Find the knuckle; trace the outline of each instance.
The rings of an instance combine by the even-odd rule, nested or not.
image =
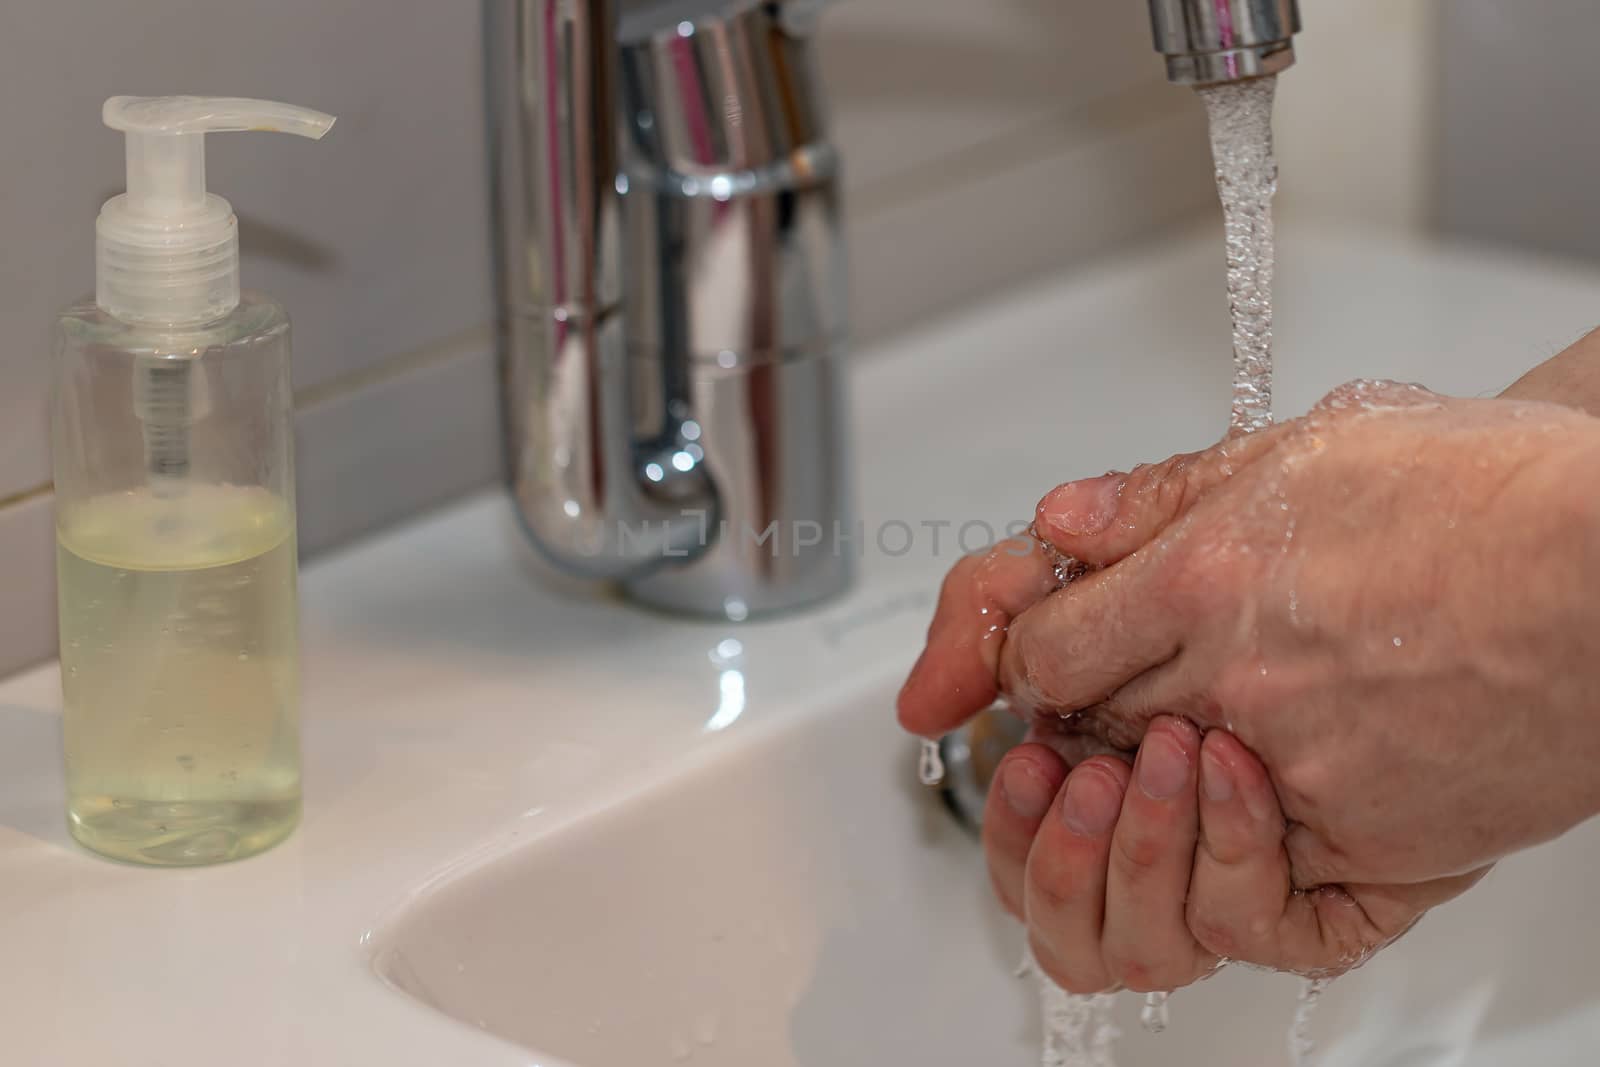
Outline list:
[[[1059,640],[1058,628],[1050,624],[1048,611],[1044,617],[1034,614],[1026,615],[1012,624],[1001,654],[1001,686],[1005,691],[1025,698],[1024,703],[1032,706],[1033,710],[1052,710],[1063,704],[1074,689],[1075,665],[1080,659],[1071,654],[1070,643]]]
[[[1134,959],[1120,957],[1107,960],[1107,969],[1112,980],[1130,992],[1145,993],[1167,988],[1167,984],[1163,981],[1158,969]]]
[[[1113,842],[1113,847],[1119,864],[1128,876],[1129,880],[1137,882],[1147,880],[1161,868],[1169,852],[1167,837],[1154,828],[1138,828],[1126,831],[1119,830]]]
[[[1041,917],[1048,921],[1066,913],[1075,906],[1077,899],[1071,884],[1055,878],[1044,877],[1034,874],[1028,878],[1026,890],[1026,909],[1030,915]]]
[[[1188,456],[1180,456],[1166,461],[1158,467],[1160,474],[1155,483],[1154,497],[1157,508],[1163,515],[1176,515],[1183,512],[1191,491],[1190,476],[1191,461]]]
[[[1188,920],[1189,928],[1196,941],[1207,951],[1217,956],[1232,959],[1242,959],[1245,953],[1244,943],[1228,924],[1213,917],[1197,915],[1192,908]]]
[[[1333,973],[1341,973],[1362,965],[1382,946],[1392,939],[1379,930],[1353,898],[1340,889],[1312,890],[1323,956],[1315,965],[1318,970]]]
[[[1319,748],[1314,754],[1288,760],[1276,766],[1274,779],[1285,811],[1303,812],[1320,808],[1317,799],[1340,796],[1340,776],[1336,773],[1333,761],[1325,756]],[[1297,859],[1310,858],[1303,853]]]

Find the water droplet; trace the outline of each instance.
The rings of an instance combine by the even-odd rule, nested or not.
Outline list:
[[[1041,1006],[1045,1029],[1043,1063],[1052,1067],[1077,1067],[1081,1065],[1108,1067],[1114,1063],[1114,1046],[1121,1033],[1111,1016],[1117,998],[1112,995],[1077,996],[1067,993],[1034,968],[1039,975]]]
[[[717,1014],[713,1012],[708,1012],[697,1018],[694,1028],[694,1038],[700,1045],[709,1046],[715,1044],[719,1029],[719,1020]]]
[[[1152,992],[1147,995],[1141,1010],[1140,1021],[1143,1028],[1149,1033],[1156,1034],[1164,1032],[1169,1024],[1169,992]]]
[[[924,739],[921,744],[919,759],[919,779],[923,785],[931,787],[939,786],[943,781],[946,773],[939,742]]]
[[[1392,638],[1392,642],[1395,648],[1403,647],[1403,641],[1401,637],[1397,635]]]
[[[1315,1045],[1310,1035],[1310,1027],[1317,1007],[1323,993],[1331,983],[1331,979],[1321,978],[1313,979],[1309,978],[1304,980],[1299,994],[1297,1006],[1290,1028],[1288,1042],[1292,1067],[1306,1067]]]

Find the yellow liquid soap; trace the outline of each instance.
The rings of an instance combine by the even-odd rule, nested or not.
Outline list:
[[[289,835],[300,813],[296,560],[293,508],[265,488],[184,485],[167,494],[148,489],[96,497],[66,509],[58,518],[58,563],[66,768],[71,832],[82,845],[108,856],[141,864],[190,865],[232,860],[260,852]]]

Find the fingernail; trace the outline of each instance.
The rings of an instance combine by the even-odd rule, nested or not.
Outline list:
[[[1061,812],[1062,819],[1068,829],[1080,836],[1099,836],[1109,831],[1117,819],[1121,806],[1121,794],[1103,771],[1081,768],[1069,776]]]
[[[1002,777],[1001,786],[1008,805],[1016,815],[1026,820],[1037,820],[1044,815],[1055,796],[1047,780],[1027,760],[1017,760],[1008,766]]]
[[[1154,799],[1163,800],[1177,795],[1189,783],[1190,769],[1190,756],[1177,738],[1168,733],[1152,731],[1141,746],[1137,760],[1137,772],[1139,784],[1145,793]]]
[[[1202,749],[1200,785],[1206,800],[1216,804],[1222,804],[1231,800],[1236,793],[1231,772],[1218,755],[1208,749]]]
[[[1104,531],[1116,517],[1125,476],[1118,474],[1110,474],[1099,478],[1067,484],[1052,491],[1040,504],[1039,517],[1051,532],[1068,537],[1091,536]]]

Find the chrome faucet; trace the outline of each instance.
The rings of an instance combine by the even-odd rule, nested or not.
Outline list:
[[[735,620],[799,607],[838,593],[849,584],[854,543],[847,481],[842,356],[845,326],[845,277],[836,158],[812,61],[813,0],[653,0],[633,3],[619,23],[616,0],[484,0],[512,497],[531,538],[550,559],[570,573],[618,582],[631,598],[663,609]]]
[[[1302,29],[1297,0],[1148,0],[1156,49],[1165,55],[1169,80],[1180,85],[1211,85],[1276,74],[1292,66],[1295,59],[1293,36]]]

